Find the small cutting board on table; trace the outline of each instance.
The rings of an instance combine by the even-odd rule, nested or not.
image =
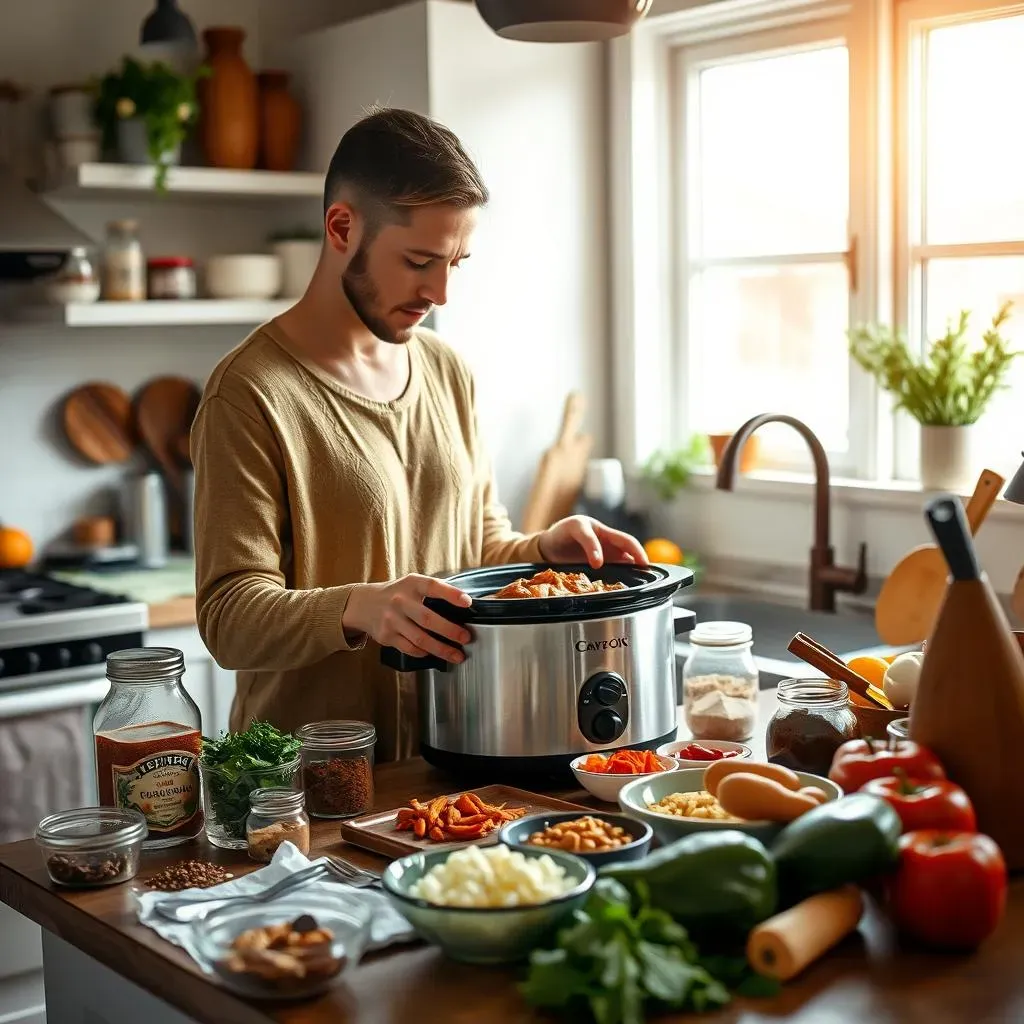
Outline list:
[[[927,640],[933,628],[947,587],[949,571],[945,560],[937,545],[922,545],[907,554],[894,568],[882,586],[875,608],[875,623],[878,634],[884,643],[895,646],[919,644]],[[1005,479],[991,469],[982,471],[965,511],[971,535],[976,535],[997,498]]]
[[[419,840],[409,831],[397,829],[399,811],[409,808],[408,804],[403,807],[372,813],[344,821],[340,829],[342,839],[355,846],[392,858],[402,857],[414,852],[450,849],[471,845],[487,845],[497,842],[497,829],[478,839],[465,839],[450,841],[438,841],[425,837]],[[466,791],[491,806],[503,806],[505,810],[523,809],[524,813],[520,817],[546,812],[579,811],[581,815],[596,813],[592,808],[503,785],[491,785]],[[446,794],[446,800],[457,801],[463,793]],[[420,799],[420,804],[428,804],[437,797]]]

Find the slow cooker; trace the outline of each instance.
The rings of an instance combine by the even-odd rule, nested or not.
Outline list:
[[[511,777],[519,775],[565,775],[570,759],[583,753],[627,747],[652,747],[675,738],[678,722],[675,677],[674,636],[695,626],[695,613],[673,605],[675,592],[694,581],[691,570],[672,565],[607,565],[596,571],[585,565],[558,565],[558,572],[585,572],[590,579],[624,584],[626,589],[561,597],[498,599],[491,596],[507,584],[550,567],[536,564],[516,564],[458,572],[441,578],[473,597],[471,608],[457,608],[443,601],[427,599],[428,606],[450,620],[464,624],[473,636],[459,665],[431,656],[416,658],[389,647],[381,650],[382,663],[398,671],[417,673],[421,754],[433,766],[451,771]]]

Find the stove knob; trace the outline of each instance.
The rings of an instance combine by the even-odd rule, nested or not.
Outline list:
[[[104,661],[104,652],[102,646],[96,642],[90,642],[83,647],[82,654],[82,662],[85,664],[95,664]]]
[[[595,742],[600,743],[610,743],[619,736],[623,729],[623,719],[615,712],[607,709],[595,714],[590,728]]]
[[[596,683],[594,687],[594,695],[599,704],[608,707],[614,706],[622,698],[624,691],[621,681],[613,675],[609,675]]]
[[[56,658],[58,665],[62,668],[66,668],[70,666],[72,662],[72,655],[70,649],[65,647],[60,647],[56,653]]]
[[[33,673],[39,670],[41,666],[41,658],[38,652],[34,651],[28,651],[25,657],[25,665],[27,673]]]

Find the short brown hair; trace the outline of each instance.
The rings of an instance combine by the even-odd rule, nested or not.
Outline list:
[[[406,220],[412,208],[436,204],[449,204],[461,208],[479,207],[487,203],[489,195],[477,168],[454,133],[430,117],[408,110],[396,108],[376,108],[350,128],[342,137],[333,155],[326,175],[324,195],[324,212],[346,188],[354,193],[354,200],[367,220],[372,234],[382,221]]]

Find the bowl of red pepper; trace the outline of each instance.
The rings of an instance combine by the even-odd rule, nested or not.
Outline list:
[[[752,755],[751,748],[740,742],[715,740],[695,740],[691,739],[670,742],[657,747],[657,754],[670,757],[680,762],[681,768],[698,767],[707,767],[719,760],[736,758],[749,759]]]

